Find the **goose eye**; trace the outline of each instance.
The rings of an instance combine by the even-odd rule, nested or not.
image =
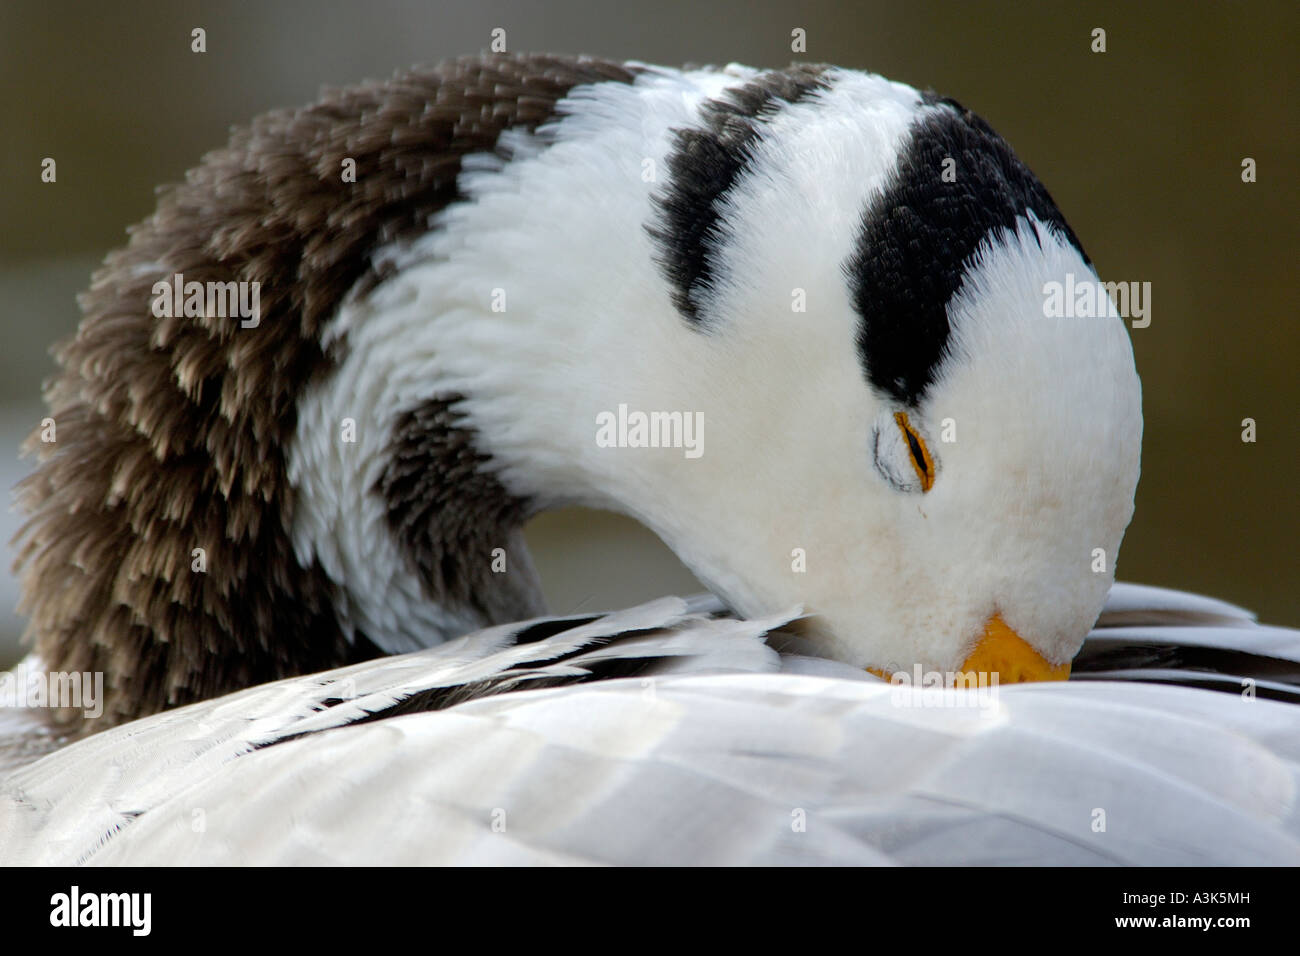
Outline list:
[[[896,412],[894,418],[908,445],[911,455],[913,465],[920,480],[923,492],[928,492],[932,488],[934,481],[934,464],[923,438],[910,426],[906,412]]]

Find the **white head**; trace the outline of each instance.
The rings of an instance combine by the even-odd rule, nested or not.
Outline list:
[[[959,671],[990,663],[972,655],[997,618],[1044,660],[1017,652],[1000,677],[1061,675],[1099,613],[1113,580],[1118,548],[1133,511],[1141,442],[1140,386],[1121,319],[1044,317],[1044,284],[1095,276],[1065,237],[1035,219],[986,242],[946,310],[951,326],[943,358],[920,398],[907,402],[871,386],[857,349],[856,326],[847,302],[807,313],[807,326],[773,313],[772,329],[784,324],[785,334],[712,343],[735,379],[762,383],[740,405],[715,394],[702,402],[708,437],[701,459],[670,464],[679,480],[662,483],[673,499],[646,511],[666,517],[666,539],[698,574],[744,614],[761,614],[798,601],[813,615],[810,630],[829,656],[881,671]]]

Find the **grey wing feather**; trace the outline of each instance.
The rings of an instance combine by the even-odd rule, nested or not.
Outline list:
[[[1109,593],[1106,604],[1095,626],[1099,628],[1132,625],[1219,624],[1249,624],[1255,622],[1255,615],[1235,605],[1210,597],[1159,587],[1115,581]]]
[[[935,706],[923,690],[893,687],[842,664],[773,652],[770,633],[796,614],[736,622],[713,601],[666,599],[613,615],[533,622],[480,632],[436,649],[267,685],[141,720],[64,748],[0,781],[0,857],[7,862],[182,863],[817,863],[1300,864],[1300,710],[1292,704],[1159,683],[1236,678],[1187,668],[1187,653],[1218,651],[1229,661],[1295,662],[1298,633],[1254,624],[1251,615],[1210,599],[1118,585],[1111,627],[1099,625],[1088,640],[1094,654],[1127,654],[1121,678],[1006,687],[963,706]],[[1181,647],[1179,667],[1128,666],[1144,646]]]
[[[1179,688],[1093,684],[1004,688],[991,711],[900,706],[893,689],[880,682],[851,682],[779,674],[673,675],[648,691],[639,681],[615,680],[480,699],[454,708],[350,726],[257,750],[154,805],[90,858],[100,863],[433,863],[754,864],[826,863],[1293,864],[1300,861],[1300,823],[1295,809],[1300,767],[1290,707]]]
[[[699,605],[679,598],[666,598],[606,615],[538,620],[491,628],[424,651],[369,661],[305,677],[283,680],[162,713],[78,741],[34,763],[13,770],[0,781],[0,856],[4,862],[81,862],[96,854],[108,836],[137,821],[177,791],[229,771],[229,762],[291,739],[319,742],[327,730],[401,713],[406,708],[443,711],[460,701],[505,693],[519,687],[571,683],[594,678],[613,659],[624,665],[632,664],[650,680],[657,671],[725,671],[737,673],[780,670],[780,656],[763,642],[766,632],[791,620],[799,609],[760,620],[714,619],[692,608]],[[607,650],[616,640],[619,653]]]
[[[1300,703],[1300,631],[1257,624],[1251,613],[1216,599],[1160,588],[1116,583],[1098,623],[1074,661],[1073,680],[1137,681],[1172,684],[1260,696]]]

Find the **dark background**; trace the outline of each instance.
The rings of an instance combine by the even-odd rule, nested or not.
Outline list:
[[[1144,386],[1146,436],[1137,510],[1119,561],[1121,578],[1207,592],[1254,608],[1265,620],[1300,625],[1296,539],[1300,482],[1297,307],[1297,4],[1287,3],[708,3],[472,2],[171,2],[83,3],[5,0],[0,10],[0,223],[0,481],[10,485],[23,469],[13,456],[17,441],[40,416],[39,383],[53,368],[45,349],[77,324],[75,297],[104,253],[124,242],[124,228],[152,211],[155,185],[176,180],[235,125],[266,109],[309,102],[323,85],[342,85],[487,47],[493,27],[505,27],[510,49],[586,53],[669,64],[738,62],[771,67],[802,59],[862,68],[952,96],[988,118],[1046,184],[1106,279],[1152,282],[1152,323],[1131,333]],[[574,512],[542,517],[529,529],[554,610],[607,606],[694,587],[692,578],[650,534],[622,518]],[[16,628],[13,582],[0,574],[0,665]],[[58,161],[58,184],[40,183],[40,161],[50,155]],[[1242,444],[1240,422],[1250,416],[1258,422],[1258,443]],[[208,53],[191,54],[189,31],[206,28]],[[790,53],[790,31],[807,30],[807,54]],[[1241,183],[1241,159],[1258,162],[1258,183]],[[1107,30],[1107,53],[1090,52],[1092,28]],[[12,514],[0,526],[6,540],[18,522]]]

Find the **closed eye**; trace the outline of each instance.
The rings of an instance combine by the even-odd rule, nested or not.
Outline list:
[[[918,433],[911,427],[906,412],[896,412],[894,416],[895,421],[907,442],[911,455],[913,465],[921,482],[922,492],[927,492],[933,487],[935,470],[932,458],[924,441]]]

